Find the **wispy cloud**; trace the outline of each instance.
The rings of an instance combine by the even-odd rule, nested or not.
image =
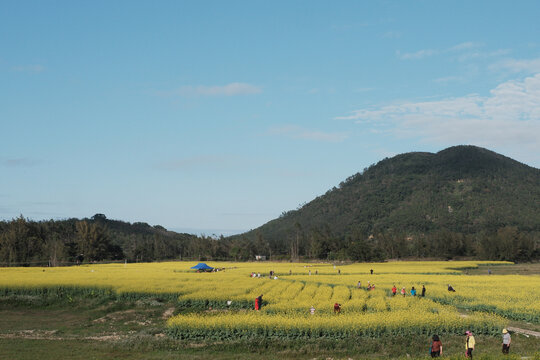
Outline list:
[[[494,57],[508,54],[511,51],[507,49],[500,49],[492,51],[482,51],[480,50],[484,45],[480,43],[470,42],[466,42],[460,43],[450,47],[441,49],[423,49],[413,52],[406,52],[396,51],[396,56],[403,60],[415,60],[422,59],[433,56],[445,54],[447,56],[451,56],[452,59],[462,62],[472,59]]]
[[[261,87],[246,83],[235,82],[224,85],[217,85],[207,86],[203,85],[195,86],[183,86],[175,90],[169,91],[161,91],[157,92],[158,95],[167,96],[227,96],[248,95],[261,93],[262,89]]]
[[[45,67],[41,65],[37,64],[32,64],[34,65],[20,65],[14,66],[10,69],[16,72],[35,73],[40,73],[44,71]]]
[[[477,50],[463,53],[456,56],[456,59],[461,62],[467,61],[471,59],[486,58],[496,57],[499,56],[506,55],[510,53],[510,49],[497,49],[499,50],[489,51],[481,51]]]
[[[540,73],[540,57],[535,59],[527,59],[523,60],[513,59],[507,59],[496,63],[490,66],[489,68],[496,71],[501,70],[507,70],[513,73],[518,73],[522,72],[529,73]]]
[[[482,45],[477,43],[472,42],[468,41],[470,42],[464,42],[453,46],[447,49],[446,51],[459,51],[472,49],[478,47]]]
[[[425,141],[437,143],[471,143],[490,147],[507,146],[534,154],[540,153],[540,87],[540,73],[522,80],[515,80],[502,83],[490,91],[489,96],[471,95],[432,101],[400,103],[355,111],[349,115],[337,117],[336,119],[349,119],[368,126],[385,129],[396,136],[411,137],[419,137]]]
[[[315,130],[310,130],[294,125],[288,125],[280,127],[269,129],[269,135],[275,135],[284,136],[295,139],[301,139],[317,141],[326,142],[341,142],[348,138],[348,134],[339,132],[326,132]]]
[[[458,76],[448,76],[446,77],[442,77],[434,79],[433,82],[440,83],[447,83],[458,82],[462,82],[466,80],[464,77]]]
[[[396,31],[388,31],[381,35],[382,38],[391,39],[397,39],[401,38],[401,33]]]
[[[36,165],[40,162],[38,160],[27,158],[0,158],[0,164],[5,167],[15,168],[22,167],[31,167]]]
[[[438,53],[438,51],[433,49],[422,49],[424,50],[419,50],[415,52],[409,53],[402,53],[398,50],[396,53],[397,57],[403,60],[420,59],[421,59],[432,56]]]

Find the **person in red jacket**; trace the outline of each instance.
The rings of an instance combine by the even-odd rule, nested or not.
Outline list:
[[[392,295],[395,296],[397,292],[397,289],[395,285],[393,285],[392,290]]]
[[[433,335],[432,339],[431,350],[431,357],[439,357],[443,355],[442,350],[442,343],[439,338],[438,335]]]
[[[339,314],[341,310],[341,304],[340,304],[336,302],[334,305],[334,313],[335,313]]]

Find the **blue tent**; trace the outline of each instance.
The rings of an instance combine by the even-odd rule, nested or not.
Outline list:
[[[192,267],[191,268],[191,269],[202,270],[212,270],[213,268],[204,263],[198,263],[198,264]]]

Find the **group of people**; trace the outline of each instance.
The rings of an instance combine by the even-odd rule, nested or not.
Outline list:
[[[270,280],[271,279],[277,280],[278,278],[274,271],[270,271],[269,276]],[[257,273],[253,272],[250,275],[251,278],[261,278],[261,276],[260,272]]]
[[[441,341],[438,335],[433,335],[430,350],[431,357],[439,357],[443,355],[443,346]],[[466,331],[466,339],[465,343],[466,357],[472,359],[473,359],[473,352],[475,348],[475,339],[471,331]],[[503,337],[502,346],[502,354],[509,354],[509,351],[511,342],[511,338],[510,334],[506,328],[502,330]]]
[[[371,291],[369,290],[374,290],[376,285],[372,284],[369,280],[367,285],[366,290]],[[361,281],[358,281],[357,286],[358,289],[361,289],[362,287]]]
[[[410,291],[410,295],[413,296],[417,296],[417,291],[415,287],[413,286]],[[426,291],[425,285],[422,285],[422,288],[420,296],[423,297],[425,297]],[[397,293],[397,288],[394,284],[391,290],[393,296],[395,296]],[[400,292],[402,296],[406,297],[406,291],[405,287],[402,287]]]

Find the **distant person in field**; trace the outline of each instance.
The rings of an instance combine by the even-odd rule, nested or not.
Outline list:
[[[335,313],[339,314],[341,310],[341,304],[340,304],[336,302],[334,305],[334,313]]]
[[[422,286],[421,297],[425,297],[426,290],[425,285]]]
[[[401,292],[401,293],[403,296],[404,298],[406,296],[406,292],[405,287],[402,287]]]
[[[410,291],[411,295],[412,296],[416,296],[417,292],[414,286],[413,286]]]
[[[392,290],[392,295],[395,296],[397,292],[397,289],[395,285],[393,285]]]
[[[362,288],[361,287],[361,281],[358,281],[357,286],[358,289]]]
[[[430,349],[431,356],[432,358],[437,357],[439,357],[443,355],[442,347],[442,343],[440,340],[438,335],[433,335],[432,339],[432,343]]]
[[[510,345],[511,343],[511,337],[507,329],[506,328],[502,330],[503,335],[502,352],[504,354],[509,354]]]
[[[370,274],[373,275],[373,271],[374,273],[373,269],[370,269]]]
[[[448,285],[448,291],[451,292],[455,292],[455,290],[449,283]]]
[[[315,310],[316,310],[313,305],[310,309],[310,314],[313,315],[315,314]]]
[[[255,299],[255,310],[260,310],[260,309],[262,306],[263,299],[262,301],[263,295],[261,294],[260,296]]]
[[[475,347],[475,339],[471,331],[466,331],[466,336],[467,334],[466,341],[466,357],[472,359],[473,359],[473,351]]]

